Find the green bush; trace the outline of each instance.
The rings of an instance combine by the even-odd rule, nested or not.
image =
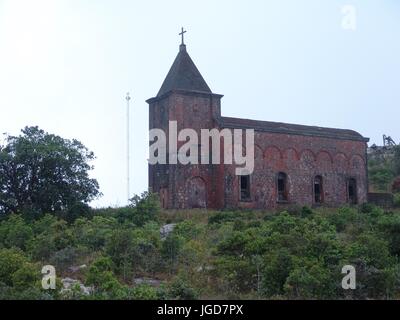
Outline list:
[[[115,230],[106,244],[106,251],[112,260],[115,266],[114,270],[118,275],[122,275],[124,279],[133,275],[134,268],[133,263],[138,264],[137,257],[138,255],[135,249],[138,248],[135,246],[133,232],[130,230]]]
[[[219,212],[209,217],[208,222],[210,224],[219,224],[224,222],[235,221],[238,217],[238,213],[234,212]]]
[[[378,229],[381,231],[382,237],[388,241],[389,245],[390,251],[393,255],[400,256],[400,215],[388,215],[380,218],[377,224]]]
[[[201,225],[197,224],[192,221],[188,220],[188,221],[181,222],[176,225],[173,231],[173,233],[183,238],[187,241],[192,240],[190,239],[195,239],[201,234],[202,230],[202,229]]]
[[[30,288],[39,287],[38,285],[40,280],[39,268],[35,267],[33,264],[29,263],[25,263],[15,272],[12,275],[12,284],[14,288],[20,291],[24,291]]]
[[[118,228],[118,223],[116,219],[112,217],[94,216],[93,219],[80,218],[75,221],[73,225],[72,230],[74,236],[77,242],[87,247],[92,250],[98,250],[104,247],[106,243],[109,239],[114,230]]]
[[[339,208],[336,213],[330,214],[328,217],[329,222],[333,224],[336,228],[337,232],[341,232],[345,231],[346,227],[351,224],[355,222],[358,218],[358,213],[356,209],[348,207],[342,207],[344,208]]]
[[[291,215],[299,217],[305,217],[309,216],[313,214],[313,210],[310,208],[306,206],[302,206],[304,207],[293,205],[295,206],[291,206],[285,211]]]
[[[158,217],[160,210],[160,204],[159,200],[158,195],[154,193],[144,192],[140,196],[136,195],[130,200],[131,204],[130,207],[133,208],[132,213],[131,219],[133,223],[140,227],[150,221],[156,221]]]
[[[296,214],[285,211],[274,215],[244,211],[212,213],[208,224],[192,218],[180,222],[173,216],[171,222],[177,225],[165,240],[160,238],[160,224],[153,217],[140,226],[133,222],[132,214],[136,207],[131,207],[127,216],[118,216],[116,209],[94,210],[94,217],[80,217],[70,224],[52,215],[46,215],[35,221],[24,220],[20,215],[11,215],[0,221],[0,299],[196,299],[200,297],[208,298],[249,299],[259,298],[276,299],[369,299],[398,298],[400,294],[400,212],[393,209],[391,213],[372,205],[363,205],[358,208],[322,209],[297,208]],[[50,263],[56,267],[58,276],[63,276],[71,265],[88,264],[84,272],[76,275],[85,285],[94,287],[94,293],[86,297],[78,288],[69,295],[58,295],[51,291],[45,292],[40,289],[40,266]],[[341,268],[348,264],[355,265],[357,272],[357,290],[344,292],[341,288]],[[163,282],[159,289],[146,285],[132,286],[136,277],[156,279]]]
[[[400,206],[400,193],[396,193],[395,195],[394,193],[394,203],[395,207],[399,208]]]
[[[335,277],[335,275],[318,260],[303,258],[296,258],[295,266],[288,277],[284,286],[286,294],[290,299],[330,299],[335,297],[335,292],[339,277]]]
[[[162,257],[165,259],[169,266],[171,271],[177,264],[177,259],[185,241],[182,237],[173,233],[172,233],[163,241],[162,245],[161,250]]]
[[[9,248],[13,247],[17,247],[23,250],[25,249],[28,242],[33,236],[33,231],[31,226],[27,223],[25,221],[20,215],[12,214],[7,219],[2,221],[0,225],[0,241],[5,247]]]
[[[388,242],[380,238],[379,235],[369,232],[367,232],[360,235],[355,242],[350,245],[348,249],[348,255],[350,259],[364,261],[368,266],[372,266],[379,269],[383,269],[387,267],[393,266],[395,262],[395,258],[390,255]]]
[[[198,291],[189,285],[188,282],[183,279],[179,277],[178,277],[170,284],[169,289],[169,294],[170,298],[174,299],[183,300],[197,300],[199,296],[199,295]]]
[[[264,267],[262,273],[262,291],[265,296],[269,298],[275,296],[282,295],[285,291],[284,286],[288,277],[289,277],[293,264],[292,259],[293,259],[288,250],[284,248],[278,249],[265,256],[264,261]]]
[[[42,294],[40,290],[40,270],[35,264],[31,263],[21,250],[13,248],[14,249],[0,249],[0,299],[42,299]]]
[[[156,289],[147,284],[143,284],[135,287],[129,290],[129,295],[130,299],[137,300],[157,300],[159,296],[158,297],[158,293]]]
[[[102,299],[122,299],[126,298],[127,293],[125,288],[119,281],[112,270],[113,270],[113,263],[110,258],[105,256],[101,256],[94,261],[89,267],[88,271],[86,273],[86,284],[89,285],[94,286],[95,290],[95,297]]]

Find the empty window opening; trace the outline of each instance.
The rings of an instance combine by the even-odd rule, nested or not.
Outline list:
[[[348,197],[349,203],[353,204],[357,204],[358,203],[357,196],[357,185],[356,180],[352,178],[353,179],[349,179],[348,184]]]
[[[246,176],[240,176],[240,196],[242,201],[246,201],[250,200],[250,176],[248,175],[244,175]]]
[[[316,176],[314,180],[314,199],[316,204],[320,204],[323,203],[323,190],[322,177],[320,176]]]
[[[287,183],[287,175],[284,173],[279,173],[278,176],[278,183],[277,181],[278,187],[278,201],[286,201],[288,200]]]

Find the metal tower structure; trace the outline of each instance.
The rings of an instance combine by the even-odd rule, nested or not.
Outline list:
[[[130,196],[130,99],[131,101],[130,93],[128,92],[125,97],[126,101],[127,121],[127,200],[129,204]]]

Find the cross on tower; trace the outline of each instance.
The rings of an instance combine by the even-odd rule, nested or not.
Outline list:
[[[184,45],[184,34],[188,31],[184,30],[183,26],[182,28],[181,31],[182,29],[181,33],[178,34],[181,35],[182,41],[182,45]]]

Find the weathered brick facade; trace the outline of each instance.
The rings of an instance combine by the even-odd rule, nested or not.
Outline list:
[[[200,129],[255,129],[255,168],[253,173],[245,179],[235,175],[235,165],[183,165],[179,164],[149,165],[149,186],[152,191],[159,193],[163,207],[169,209],[179,209],[200,207],[217,209],[241,207],[263,209],[291,205],[315,205],[338,206],[347,203],[362,203],[367,201],[368,182],[367,177],[367,139],[356,132],[349,130],[334,129],[221,117],[221,95],[213,94],[207,85],[187,53],[185,45],[181,45],[179,53],[157,97],[148,100],[149,105],[150,129],[155,128],[163,129],[168,135],[168,121],[177,121],[178,131],[187,128],[195,129],[200,137]],[[184,143],[179,141],[178,147]]]

